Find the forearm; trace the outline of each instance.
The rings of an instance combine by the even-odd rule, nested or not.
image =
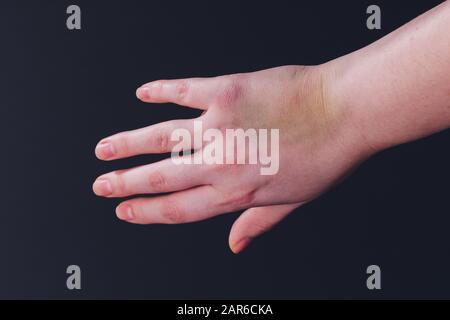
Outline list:
[[[327,102],[333,108],[337,108],[355,129],[369,149],[376,151],[419,138],[450,127],[450,0],[442,4],[371,45],[348,55],[325,64],[327,71]]]

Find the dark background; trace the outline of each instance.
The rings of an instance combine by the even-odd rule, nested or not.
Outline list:
[[[195,76],[210,76],[255,70],[288,64],[317,64],[353,51],[379,38],[441,1],[304,1],[288,2],[197,1],[36,1],[2,0],[0,6],[0,146],[1,153],[0,298],[358,298],[450,298],[450,274],[449,131],[383,152],[362,165],[348,180],[316,201],[298,210],[271,232],[260,238],[241,255],[232,255],[227,246],[228,231],[237,214],[230,214],[199,223],[174,226],[137,226],[118,221],[113,211],[118,200],[97,198],[90,189],[95,176],[113,169],[154,161],[156,156],[102,163],[94,158],[94,148],[98,140],[113,133],[179,117],[196,117],[197,111],[170,105],[147,105],[137,101],[134,94],[136,87],[149,80]],[[367,6],[374,3],[382,7],[382,31],[370,31],[365,27]],[[66,7],[71,4],[80,5],[82,12],[82,31],[69,31],[66,27]],[[366,267],[372,264],[380,265],[382,272],[382,291],[369,291],[366,287]],[[66,290],[66,266],[76,264],[82,268],[82,291]]]

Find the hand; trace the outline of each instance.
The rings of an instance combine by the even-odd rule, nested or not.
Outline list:
[[[450,38],[447,31],[450,24],[450,1],[447,1],[371,45],[323,65],[310,67],[288,66],[251,73],[212,78],[157,81],[145,85],[137,90],[137,97],[146,102],[170,102],[206,111],[198,118],[204,130],[214,128],[223,133],[230,129],[255,130],[263,129],[278,130],[279,140],[269,146],[272,155],[279,155],[271,174],[263,174],[265,163],[261,160],[255,164],[205,164],[175,164],[174,160],[198,159],[211,154],[217,140],[202,139],[183,145],[186,150],[194,149],[195,153],[136,168],[109,173],[98,178],[92,187],[99,196],[118,197],[142,194],[159,194],[151,198],[140,198],[124,201],[115,209],[119,218],[134,223],[183,223],[205,219],[224,213],[249,208],[235,222],[230,233],[230,248],[239,253],[252,239],[269,229],[297,207],[316,198],[344,177],[360,162],[379,150],[423,137],[450,127],[449,85],[450,81]],[[195,119],[170,121],[134,131],[120,133],[101,141],[96,148],[96,155],[103,160],[111,160],[149,153],[169,153],[180,143],[171,139],[174,132],[183,129],[192,136],[195,130]],[[245,163],[262,153],[261,145],[248,151],[243,144],[226,150],[243,151]],[[228,160],[236,160],[226,154]]]
[[[271,228],[296,208],[316,198],[346,175],[351,169],[371,153],[355,130],[349,115],[344,109],[332,104],[329,88],[332,76],[326,65],[308,67],[296,66],[286,66],[252,73],[206,78],[155,81],[142,86],[137,91],[137,97],[145,102],[158,103],[168,102],[204,110],[203,114],[195,120],[201,122],[204,130],[214,127],[222,132],[229,128],[279,129],[279,164],[276,175],[261,175],[262,164],[175,164],[170,158],[159,162],[135,168],[113,172],[100,176],[92,187],[97,195],[107,197],[124,197],[132,195],[169,193],[149,198],[140,197],[122,202],[116,209],[117,216],[126,221],[140,224],[163,223],[185,223],[206,219],[225,213],[249,208],[235,222],[230,232],[229,243],[232,250],[236,253],[244,249],[252,239]],[[113,160],[142,154],[171,152],[177,142],[170,139],[173,130],[183,128],[194,134],[194,119],[169,121],[133,131],[119,133],[100,141],[96,148],[97,157],[102,160]],[[198,150],[194,156],[206,152],[206,143],[188,146]]]

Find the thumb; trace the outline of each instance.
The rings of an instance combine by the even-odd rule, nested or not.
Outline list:
[[[282,220],[290,213],[305,203],[297,203],[295,204],[279,205],[251,208],[242,213],[234,223],[231,229],[229,237],[229,245],[232,251],[237,254],[247,247],[252,240],[258,236],[270,230],[274,226]]]

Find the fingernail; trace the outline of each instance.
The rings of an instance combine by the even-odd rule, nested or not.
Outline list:
[[[127,221],[133,220],[135,216],[134,215],[132,208],[129,206],[128,206],[122,210],[119,211],[118,214],[117,213],[119,219]]]
[[[138,88],[136,92],[137,97],[140,99],[147,99],[149,96],[149,87],[145,86],[141,86],[143,87]]]
[[[111,184],[108,180],[104,179],[99,179],[94,182],[93,190],[94,189],[95,194],[102,196],[108,196],[112,194],[112,188]]]
[[[99,157],[103,159],[107,159],[112,157],[115,155],[115,151],[114,147],[111,143],[105,142],[101,142],[103,143],[99,143],[96,148],[96,152]]]
[[[248,238],[243,238],[237,242],[233,245],[232,250],[235,254],[239,253],[245,249],[247,247],[251,240],[251,238],[250,238],[246,237]]]

